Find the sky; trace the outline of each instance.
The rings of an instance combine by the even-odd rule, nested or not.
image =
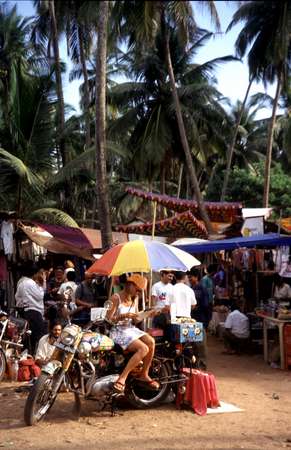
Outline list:
[[[197,55],[195,62],[202,63],[215,58],[228,55],[234,55],[234,43],[242,25],[238,25],[226,34],[224,33],[237,7],[237,2],[215,1],[221,24],[222,33],[214,35],[200,51]],[[238,99],[242,101],[246,91],[249,79],[247,61],[241,62],[229,62],[218,67],[216,71],[216,76],[218,83],[217,88],[224,96],[229,98],[232,104],[235,104]],[[65,102],[74,107],[77,113],[80,111],[79,106],[79,86],[82,80],[75,80],[69,84],[68,75],[71,67],[71,64],[67,57],[65,40],[60,45],[60,51],[61,57],[67,64],[67,72],[64,78],[64,90]],[[193,1],[192,4],[194,11],[197,25],[210,31],[215,31],[207,10],[201,7],[198,2]],[[29,0],[10,1],[11,4],[16,3],[20,15],[26,16],[30,16],[34,14],[33,2]],[[260,84],[253,84],[250,95],[260,92],[265,92],[264,86],[261,82]],[[259,119],[271,116],[270,109],[264,109],[259,111],[256,117]],[[275,85],[267,86],[267,93],[274,97],[275,89]]]

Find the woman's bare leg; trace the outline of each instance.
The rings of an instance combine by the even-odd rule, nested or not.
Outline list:
[[[150,369],[155,350],[155,342],[153,338],[150,335],[146,334],[140,338],[141,341],[145,343],[149,350],[147,354],[144,358],[143,360],[144,364],[140,377],[141,378],[148,381],[152,381],[149,375],[149,369]]]
[[[124,385],[128,375],[138,364],[140,361],[144,360],[146,356],[149,351],[149,349],[146,344],[142,342],[138,339],[130,344],[127,349],[128,351],[133,352],[134,352],[134,354],[129,360],[126,366],[120,375],[117,381],[117,383],[123,384]]]

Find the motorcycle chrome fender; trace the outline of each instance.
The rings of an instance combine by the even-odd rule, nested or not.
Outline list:
[[[51,360],[53,361],[49,361],[46,365],[42,367],[42,372],[47,374],[49,375],[53,375],[56,371],[58,369],[62,368],[62,364],[61,362],[56,360]]]

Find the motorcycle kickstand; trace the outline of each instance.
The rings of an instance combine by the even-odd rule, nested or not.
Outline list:
[[[110,404],[111,408],[111,417],[113,417],[119,415],[124,415],[121,413],[117,411],[119,411],[117,405],[117,400],[120,395],[121,394],[112,394],[111,396],[111,400]]]

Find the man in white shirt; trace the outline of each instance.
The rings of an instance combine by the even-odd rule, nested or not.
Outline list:
[[[187,317],[191,318],[191,311],[197,304],[195,295],[193,290],[187,285],[188,277],[186,273],[182,272],[175,273],[176,283],[173,288],[170,298],[171,319],[177,317]]]
[[[38,273],[38,268],[28,263],[27,264],[23,274],[23,278],[18,285],[15,297],[17,305],[22,305],[24,309],[24,318],[28,321],[31,332],[31,352],[34,353],[35,348],[39,340],[44,335],[44,323],[43,319],[44,311],[44,288],[32,278]]]
[[[226,349],[224,353],[229,354],[233,354],[240,353],[247,342],[250,334],[249,321],[248,317],[242,313],[244,302],[242,301],[237,301],[233,311],[229,314],[225,322],[224,343]]]
[[[55,349],[54,344],[59,337],[62,331],[62,326],[60,321],[55,321],[51,326],[49,334],[44,335],[39,341],[35,356],[36,365],[37,363],[41,367],[47,363],[50,359]]]
[[[173,276],[172,272],[168,271],[161,271],[160,274],[161,278],[159,282],[155,283],[152,287],[152,304],[155,309],[160,311],[160,314],[153,318],[153,326],[159,328],[165,329],[166,325],[169,320],[170,304],[170,295],[172,294],[173,286],[172,284]]]

